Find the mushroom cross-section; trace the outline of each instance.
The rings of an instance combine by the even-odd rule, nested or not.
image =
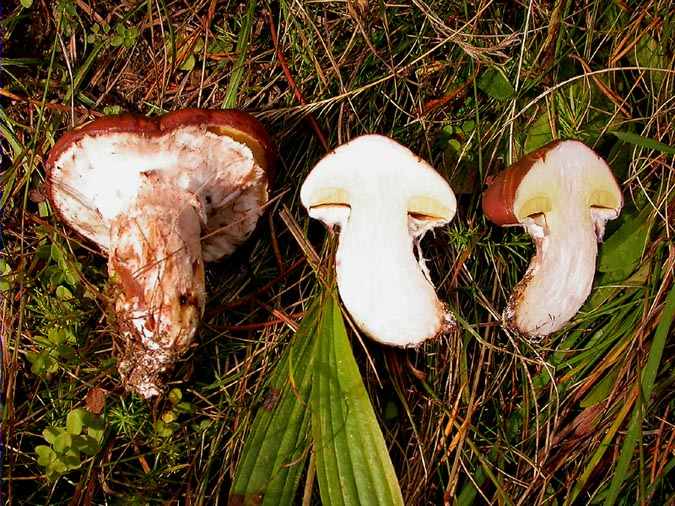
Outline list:
[[[205,304],[204,261],[216,260],[230,254],[252,233],[268,199],[269,171],[274,163],[274,150],[265,129],[251,116],[243,112],[185,109],[153,119],[132,115],[105,117],[66,133],[51,150],[47,165],[49,196],[56,213],[80,234],[96,243],[108,256],[108,271],[116,290],[115,312],[127,341],[121,354],[119,368],[125,386],[148,398],[160,392],[160,377],[191,344]]]
[[[339,226],[340,234],[336,258],[337,281],[340,295],[355,323],[365,334],[382,343],[402,347],[415,346],[443,331],[453,321],[436,294],[419,247],[419,242],[428,230],[449,223],[456,211],[455,196],[448,184],[431,166],[407,149],[389,138],[377,135],[366,135],[355,139],[339,147],[321,160],[306,178],[301,190],[301,200],[311,217],[322,221],[330,227]]]
[[[555,141],[532,153],[499,174],[491,181],[483,196],[482,207],[488,219],[501,226],[523,225],[536,243],[536,252],[524,277],[515,288],[504,314],[505,320],[522,334],[533,338],[542,337],[558,330],[575,315],[590,293],[596,268],[597,242],[602,240],[606,222],[619,216],[623,201],[620,188],[607,164],[592,150],[579,141]]]

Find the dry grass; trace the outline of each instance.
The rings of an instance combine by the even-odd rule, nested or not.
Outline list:
[[[637,389],[673,279],[673,157],[648,143],[623,143],[609,132],[619,129],[675,147],[675,11],[669,1],[628,2],[370,2],[362,0],[289,2],[36,0],[29,9],[3,4],[0,115],[3,257],[12,270],[0,303],[4,394],[2,490],[7,501],[19,504],[205,504],[224,503],[251,419],[263,401],[265,381],[303,313],[317,281],[288,225],[294,219],[318,251],[326,234],[320,225],[309,222],[296,197],[302,178],[325,151],[357,135],[374,132],[392,136],[435,164],[460,195],[458,216],[449,227],[424,243],[440,296],[449,303],[461,324],[457,332],[416,352],[387,350],[368,342],[355,349],[408,504],[551,504],[603,502],[617,473],[626,479],[616,485],[620,504],[672,502],[675,431],[673,342],[666,342],[651,399],[640,398]],[[207,268],[209,300],[197,347],[171,376],[189,406],[162,436],[162,414],[174,408],[166,398],[149,405],[122,392],[111,353],[117,331],[107,323],[106,260],[48,213],[41,194],[45,160],[51,146],[66,129],[102,114],[124,110],[151,115],[187,107],[239,107],[261,118],[278,144],[280,159],[273,203],[252,240],[229,260]],[[546,137],[583,139],[608,159],[624,188],[627,216],[644,209],[644,225],[632,235],[649,239],[615,254],[619,268],[599,274],[592,298],[569,328],[540,344],[529,344],[498,326],[500,312],[533,251],[528,236],[517,230],[497,230],[480,213],[480,190],[485,179]],[[46,480],[34,454],[46,426],[64,425],[67,412],[82,404],[91,388],[104,389],[106,432],[101,452],[53,483]],[[33,374],[28,354],[52,349],[39,338],[56,326],[71,328],[76,340],[56,352],[51,373]],[[637,451],[622,472],[619,460],[635,405],[643,407]],[[480,78],[497,68],[512,89],[503,97]],[[54,289],[67,285],[75,298],[63,301]],[[62,278],[74,270],[72,284]],[[624,220],[608,228],[609,236]]]

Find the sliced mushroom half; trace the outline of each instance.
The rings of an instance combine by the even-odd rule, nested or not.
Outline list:
[[[556,141],[530,154],[495,177],[490,183],[483,196],[483,210],[489,220],[501,226],[519,225],[524,227],[536,243],[536,252],[525,275],[514,290],[504,314],[507,323],[524,335],[534,338],[542,337],[561,329],[578,311],[590,293],[596,268],[597,243],[602,240],[606,222],[618,216],[623,204],[621,190],[610,169],[603,159],[583,143],[576,141]]]

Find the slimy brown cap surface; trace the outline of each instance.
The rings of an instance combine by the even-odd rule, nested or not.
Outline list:
[[[484,192],[482,198],[482,209],[487,218],[494,223],[501,226],[518,224],[519,221],[514,212],[514,205],[518,188],[524,178],[532,167],[537,161],[545,159],[547,153],[559,145],[561,141],[556,140],[530,153],[498,174],[488,183],[488,187]]]

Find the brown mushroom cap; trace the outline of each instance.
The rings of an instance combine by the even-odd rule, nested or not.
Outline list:
[[[215,110],[190,108],[168,113],[152,118],[130,113],[102,117],[66,132],[55,144],[50,152],[46,165],[49,172],[63,152],[86,136],[96,136],[117,133],[136,133],[147,137],[160,136],[172,130],[188,126],[195,126],[211,130],[220,135],[225,135],[245,144],[251,149],[258,164],[266,171],[269,182],[273,179],[276,159],[276,152],[272,141],[262,124],[250,114],[236,110]]]
[[[582,143],[577,141],[566,141],[556,140],[528,154],[495,176],[488,179],[488,187],[484,192],[482,198],[482,209],[487,218],[492,222],[500,226],[517,225],[523,221],[516,215],[515,205],[518,189],[525,178],[533,167],[539,162],[546,162],[547,155],[561,146],[568,146],[574,143],[584,150],[590,151],[590,149]],[[608,175],[616,189],[616,203],[615,208],[620,209],[623,203],[618,184],[612,173],[608,170]]]
[[[556,140],[530,153],[495,176],[488,180],[488,189],[483,193],[482,202],[483,212],[490,221],[501,226],[518,224],[519,221],[514,212],[514,206],[517,189],[524,178],[536,162],[544,160],[548,152],[560,144],[560,141]]]

